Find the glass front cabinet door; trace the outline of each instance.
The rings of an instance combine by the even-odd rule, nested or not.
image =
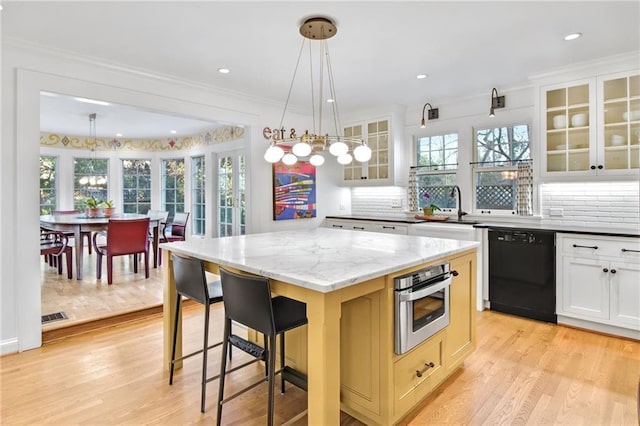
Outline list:
[[[393,170],[392,163],[392,146],[390,130],[390,120],[386,118],[378,120],[375,120],[348,126],[344,128],[344,136],[362,138],[372,151],[371,159],[367,162],[361,163],[354,159],[350,164],[344,166],[344,182],[356,185],[391,183]]]
[[[559,85],[543,88],[543,116],[545,141],[543,145],[545,149],[544,156],[546,163],[546,173],[551,174],[568,172],[590,174],[593,167],[597,167],[594,148],[595,140],[595,111],[593,107],[595,103],[594,80],[585,80],[568,85]]]
[[[542,104],[543,131],[542,156],[544,162],[543,173],[548,176],[573,175],[625,175],[637,173],[640,165],[640,69],[635,71],[601,76],[568,84],[543,87],[541,92]]]
[[[599,147],[598,155],[602,160],[605,171],[638,170],[640,163],[640,72],[611,75],[602,79],[598,87],[598,96],[602,101],[600,108],[601,114],[599,124],[598,139],[602,141]]]

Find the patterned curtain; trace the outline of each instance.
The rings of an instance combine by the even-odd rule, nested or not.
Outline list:
[[[418,181],[415,167],[410,169],[409,178],[407,191],[407,196],[408,210],[411,212],[422,212],[419,206],[418,191]]]
[[[533,213],[532,203],[533,195],[533,172],[531,162],[518,162],[517,181],[517,210],[519,215],[526,216],[531,216]]]

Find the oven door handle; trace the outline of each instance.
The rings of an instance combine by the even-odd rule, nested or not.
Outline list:
[[[444,289],[449,286],[452,282],[452,276],[438,283],[425,288],[414,292],[408,292],[399,295],[399,300],[402,302],[413,301],[421,299],[431,294]]]

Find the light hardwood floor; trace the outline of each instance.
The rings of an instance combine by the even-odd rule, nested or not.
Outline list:
[[[75,277],[68,280],[65,268],[62,275],[58,275],[56,270],[41,260],[41,280],[42,314],[46,315],[61,311],[67,315],[68,319],[52,321],[43,325],[43,332],[47,332],[96,320],[161,306],[162,302],[162,267],[153,268],[152,257],[150,255],[150,278],[145,280],[143,263],[139,262],[138,274],[133,272],[133,256],[119,256],[114,259],[114,281],[112,285],[107,285],[106,259],[103,259],[103,275],[101,280],[96,279],[96,254],[89,255],[85,248],[83,262],[83,279],[78,281]]]
[[[640,373],[640,343],[487,311],[478,314],[478,349],[465,361],[465,365],[403,421],[402,425],[474,424],[502,424],[637,425],[637,392]],[[2,411],[0,423],[10,425],[55,424],[168,424],[213,423],[216,414],[217,380],[208,385],[207,413],[199,413],[200,381],[200,357],[185,361],[185,367],[178,372],[173,386],[168,386],[168,373],[162,369],[162,323],[160,314],[150,317],[50,343],[41,348],[0,358],[0,371]],[[260,386],[225,406],[223,425],[261,425],[265,423],[266,387]],[[289,419],[306,408],[306,394],[289,384],[285,396],[276,393],[276,424]],[[202,307],[192,306],[185,309],[184,326],[185,348],[197,348],[202,338]],[[227,380],[230,389],[265,373],[260,366],[236,373]],[[211,339],[221,336],[222,307],[219,303],[212,308]],[[213,375],[219,367],[220,350],[212,350],[208,372]],[[341,424],[346,425],[361,424],[343,413]],[[234,363],[244,358],[236,350]],[[306,424],[304,418],[295,424]]]

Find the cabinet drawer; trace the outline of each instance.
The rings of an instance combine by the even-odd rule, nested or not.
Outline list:
[[[420,345],[414,349],[405,356],[397,361],[394,366],[394,386],[396,413],[405,412],[430,392],[435,384],[439,383],[445,372],[443,366],[443,334],[439,333],[426,342]]]
[[[562,252],[576,256],[587,257],[602,257],[600,256],[630,259],[636,259],[640,260],[640,240],[627,239],[607,240],[602,239],[579,237],[564,237],[562,240]]]
[[[387,223],[385,224],[373,224],[371,230],[375,232],[408,235],[408,225],[402,225],[391,223]]]

